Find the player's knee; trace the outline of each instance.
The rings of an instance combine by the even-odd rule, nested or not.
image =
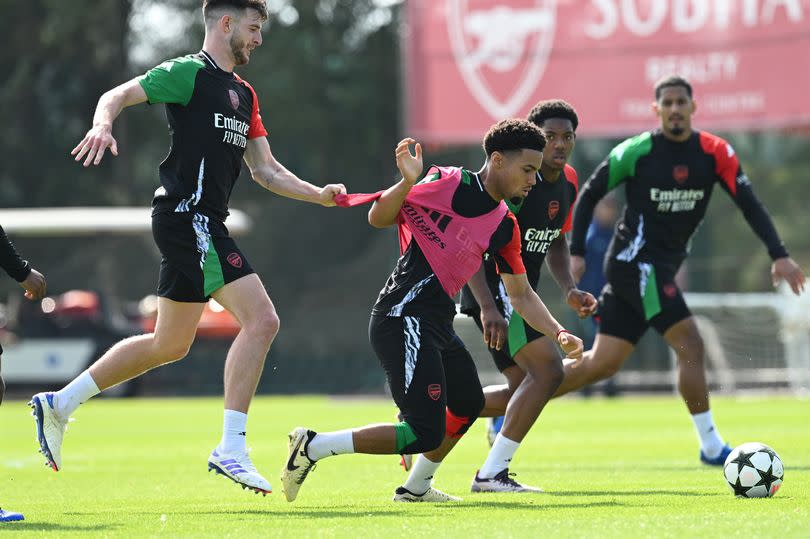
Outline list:
[[[5,383],[1,375],[0,378],[0,404],[2,404],[6,388]]]
[[[611,377],[617,373],[620,369],[623,363],[622,361],[608,360],[599,364],[599,368],[597,370],[597,379],[596,381]]]
[[[445,435],[443,424],[442,427],[436,428],[431,428],[421,433],[418,438],[418,441],[421,447],[419,452],[422,453],[432,451],[438,448],[441,444]]]
[[[246,329],[256,336],[268,341],[272,341],[277,334],[280,328],[280,320],[277,314],[270,304],[259,311],[251,314],[250,318],[245,325]]]
[[[702,364],[704,359],[705,351],[705,346],[703,340],[698,333],[680,341],[676,347],[675,351],[680,363],[695,364]]]
[[[183,359],[188,355],[190,348],[190,343],[178,342],[170,342],[172,343],[167,343],[159,348],[158,353],[158,359],[161,364],[164,364],[178,361]]]
[[[397,451],[410,454],[422,453],[434,450],[440,446],[445,436],[445,419],[442,413],[438,417],[419,419],[421,418],[409,418],[407,422],[403,422],[396,426],[397,430]]]

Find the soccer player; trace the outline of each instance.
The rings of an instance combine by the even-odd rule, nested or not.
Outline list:
[[[773,281],[786,280],[796,295],[804,291],[805,275],[788,254],[766,210],[756,197],[732,147],[718,136],[692,128],[691,120],[696,107],[690,83],[682,77],[669,76],[656,83],[653,108],[660,122],[660,128],[628,139],[614,148],[584,186],[575,212],[570,250],[573,274],[580,276],[585,268],[585,237],[595,204],[607,193],[621,186],[625,188],[627,202],[623,217],[617,225],[605,264],[607,281],[599,303],[600,324],[594,346],[580,362],[565,365],[565,378],[556,395],[563,394],[612,375],[619,369],[647,328],[652,327],[661,334],[678,357],[678,387],[693,421],[700,443],[700,461],[710,465],[722,465],[731,448],[725,443],[713,421],[704,370],[704,345],[695,322],[674,279],[676,272],[688,253],[689,240],[704,217],[713,188],[717,184],[732,198],[753,230],[766,246],[773,261],[771,270]]]
[[[61,469],[61,446],[67,420],[77,407],[97,393],[156,367],[183,358],[191,346],[204,305],[212,297],[236,317],[242,327],[228,353],[224,369],[224,423],[221,441],[210,455],[207,466],[244,487],[265,494],[271,491],[270,483],[254,468],[246,450],[247,412],[263,368],[265,358],[279,327],[279,319],[262,283],[229,234],[223,222],[228,214],[228,200],[244,159],[255,182],[272,192],[295,199],[334,207],[333,195],[346,191],[341,184],[319,188],[298,178],[274,159],[259,112],[258,99],[251,86],[234,73],[234,67],[247,64],[254,49],[262,43],[261,29],[268,16],[264,0],[206,0],[203,5],[205,36],[201,52],[170,60],[104,94],[99,100],[91,129],[71,153],[86,166],[100,163],[107,147],[116,156],[119,148],[111,132],[113,122],[124,108],[145,102],[165,104],[172,137],[171,152],[159,167],[161,186],[154,195],[152,216],[153,234],[161,255],[157,325],[154,333],[131,337],[116,344],[88,369],[58,392],[36,394],[30,403],[35,412],[40,449],[55,472]]]
[[[480,416],[487,417],[505,415],[502,429],[495,437],[489,455],[473,479],[471,488],[472,492],[541,492],[539,488],[523,485],[514,480],[509,471],[509,464],[523,439],[561,382],[563,375],[562,361],[555,342],[526,324],[519,313],[514,312],[493,260],[487,258],[481,268],[461,292],[461,312],[471,315],[482,332],[496,366],[509,383],[484,388],[486,403]],[[578,290],[570,270],[568,246],[565,235],[571,228],[572,211],[578,190],[577,173],[568,163],[575,144],[578,117],[573,107],[562,99],[537,102],[526,119],[541,128],[547,142],[541,166],[532,191],[517,204],[506,203],[517,219],[521,235],[521,254],[529,284],[535,290],[539,282],[541,267],[545,259],[569,306],[583,317],[592,314],[597,302],[591,294]],[[408,484],[417,484],[433,473],[446,454],[438,450],[417,456]]]
[[[0,225],[0,265],[10,277],[14,278],[25,291],[24,296],[28,299],[34,301],[42,299],[46,291],[46,281],[43,275],[32,267],[29,262],[22,259],[8,238],[3,228]],[[24,520],[24,516],[20,513],[7,511],[0,508],[0,522],[7,522]],[[0,347],[0,405],[2,404],[5,392],[5,383],[2,377],[2,347]]]
[[[299,426],[290,433],[289,458],[282,471],[282,487],[288,501],[294,500],[304,479],[318,460],[343,453],[412,454],[454,445],[478,416],[485,402],[473,360],[451,326],[456,312],[453,297],[480,266],[484,251],[494,257],[515,310],[533,327],[554,337],[570,358],[581,354],[581,341],[562,328],[529,285],[520,256],[520,230],[504,199],[524,198],[535,185],[545,141],[538,127],[522,120],[507,120],[494,125],[483,140],[487,161],[478,173],[452,167],[432,167],[417,186],[422,170],[421,146],[416,144],[414,157],[408,146],[416,141],[407,137],[396,147],[396,160],[403,179],[384,192],[371,195],[352,195],[357,203],[376,200],[369,213],[369,223],[378,228],[399,224],[403,254],[374,305],[369,326],[370,341],[384,369],[402,420],[397,424],[381,424],[320,434]],[[440,502],[458,500],[431,487],[429,480],[418,486],[397,487],[393,500],[407,502]]]
[[[540,490],[518,484],[510,477],[508,466],[517,448],[562,379],[562,365],[556,345],[524,323],[519,314],[513,313],[509,299],[490,260],[461,293],[462,312],[471,316],[483,332],[496,366],[507,377],[508,384],[484,388],[486,404],[482,417],[507,413],[509,426],[505,435],[497,436],[507,421],[502,421],[492,437],[493,448],[473,482],[472,491],[523,491]],[[570,231],[573,208],[578,188],[577,173],[567,162],[575,146],[578,117],[573,107],[563,100],[548,100],[537,103],[526,119],[540,127],[548,141],[536,186],[519,206],[509,206],[517,218],[522,235],[522,255],[530,284],[536,289],[543,262],[547,254],[549,269],[563,292],[567,303],[582,317],[591,315],[596,306],[596,300],[589,294],[577,289],[570,268],[568,247],[564,234]]]

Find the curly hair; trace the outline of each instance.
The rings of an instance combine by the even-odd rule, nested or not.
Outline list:
[[[483,147],[488,158],[496,151],[501,153],[526,149],[543,151],[546,141],[542,131],[535,125],[525,120],[519,119],[508,119],[497,123],[490,128],[483,140]]]
[[[575,109],[566,101],[559,99],[552,99],[538,102],[531,110],[527,116],[527,120],[536,125],[542,127],[544,122],[549,119],[566,119],[570,121],[575,133],[578,126],[578,116]]]
[[[266,21],[268,17],[268,12],[265,0],[204,0],[203,5],[203,13],[206,20],[213,16],[212,11],[219,8],[230,7],[240,9],[245,9],[250,8],[256,10],[260,15],[263,21]]]
[[[655,96],[656,101],[659,99],[664,88],[673,87],[681,87],[685,89],[690,99],[692,98],[693,94],[692,86],[686,78],[678,75],[671,75],[660,79],[654,86]]]

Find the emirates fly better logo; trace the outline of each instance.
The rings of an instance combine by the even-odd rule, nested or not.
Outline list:
[[[447,0],[447,27],[454,56],[462,77],[475,99],[494,119],[498,120],[520,114],[542,78],[553,43],[556,18],[556,0],[512,0],[511,5],[495,4],[490,0]]]

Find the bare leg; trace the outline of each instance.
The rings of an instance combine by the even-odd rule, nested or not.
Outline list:
[[[498,417],[504,415],[507,407],[512,396],[523,380],[525,375],[524,371],[516,364],[505,369],[502,373],[507,378],[507,384],[495,385],[488,386],[483,389],[485,397],[485,406],[479,417]]]
[[[263,369],[264,363],[272,342],[278,332],[280,323],[274,307],[257,274],[251,274],[225,285],[212,295],[218,302],[236,317],[242,327],[228,352],[224,370],[224,400],[226,409],[247,413]]]
[[[626,340],[601,333],[597,333],[593,348],[583,354],[582,360],[576,362],[566,361],[564,367],[565,377],[562,383],[553,396],[558,397],[572,391],[577,390],[587,385],[609,377],[616,373],[624,362],[634,349],[634,345]]]
[[[678,388],[689,411],[692,415],[709,411],[709,398],[704,365],[704,345],[693,317],[689,317],[675,324],[664,334],[664,338],[677,355],[678,359]]]
[[[374,454],[396,454],[396,432],[392,424],[377,424],[369,425],[353,430],[352,435],[354,446],[355,453]]]
[[[531,341],[519,351],[514,359],[527,374],[510,400],[505,415],[505,420],[501,433],[507,438],[516,442],[521,442],[533,425],[544,407],[561,383],[564,376],[560,356],[554,344],[548,337]]]
[[[89,368],[90,374],[99,389],[103,390],[135,377],[153,368],[185,357],[195,337],[197,325],[204,307],[204,303],[193,303],[177,302],[161,296],[158,300],[158,313],[155,332],[151,334],[139,335],[122,340],[109,349],[104,355]]]

